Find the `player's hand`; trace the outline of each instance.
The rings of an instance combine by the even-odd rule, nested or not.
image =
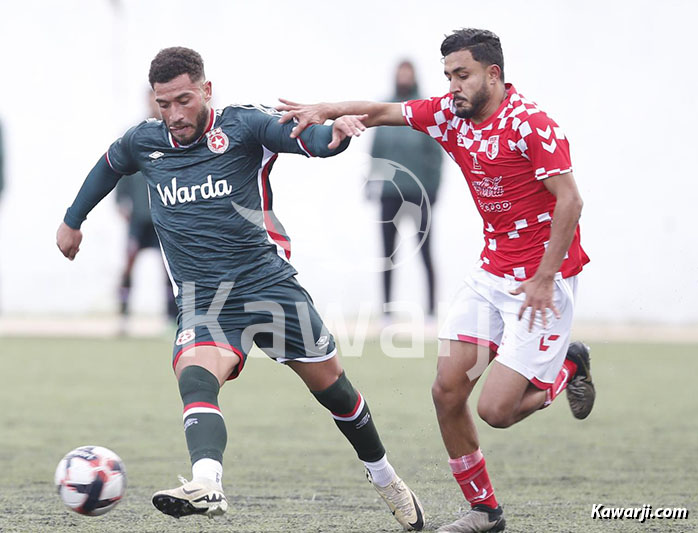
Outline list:
[[[326,104],[303,104],[280,98],[281,105],[276,106],[277,110],[286,112],[280,117],[279,122],[283,124],[293,120],[297,122],[296,126],[291,130],[290,138],[297,138],[306,127],[313,124],[324,124],[325,121],[332,118],[331,114]]]
[[[554,280],[541,278],[535,276],[523,282],[515,289],[509,292],[514,296],[525,292],[525,300],[520,309],[518,315],[518,319],[521,320],[526,309],[531,308],[531,313],[529,327],[530,332],[532,329],[537,313],[541,312],[543,327],[547,328],[547,315],[546,310],[550,309],[557,319],[561,318],[560,313],[554,304],[553,300],[554,290]]]
[[[336,149],[345,138],[350,137],[356,137],[360,136],[362,132],[366,130],[366,126],[361,122],[369,116],[365,114],[363,115],[347,115],[340,117],[334,121],[332,129],[332,139],[328,146],[329,149]]]
[[[71,228],[62,221],[57,231],[56,239],[58,247],[65,257],[72,261],[79,251],[79,247],[82,239],[82,232],[78,229]]]

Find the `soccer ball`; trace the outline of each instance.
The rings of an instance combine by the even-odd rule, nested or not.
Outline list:
[[[395,226],[397,237],[393,251],[388,257],[383,257],[376,263],[379,271],[392,270],[417,253],[425,243],[431,224],[431,204],[427,193],[423,185],[415,175],[406,167],[396,162],[387,159],[373,158],[371,162],[372,170],[365,185],[372,195],[379,194],[387,188],[394,194],[396,193],[401,199],[401,205],[392,219],[377,221],[381,224],[389,224]],[[401,248],[408,246],[408,242],[416,237],[418,242],[400,262],[397,255],[402,253]],[[409,219],[407,224],[401,224],[405,219]]]
[[[57,466],[54,478],[58,493],[65,506],[78,513],[90,516],[98,516],[106,513],[115,507],[123,497],[126,487],[126,476],[123,463],[119,456],[107,448],[96,446],[84,446],[75,449],[66,454]]]

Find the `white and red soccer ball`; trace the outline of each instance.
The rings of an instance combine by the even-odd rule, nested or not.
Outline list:
[[[96,446],[84,446],[75,449],[66,454],[57,466],[54,479],[60,498],[67,507],[80,514],[91,516],[98,516],[106,513],[115,507],[123,497],[126,489],[126,476],[124,464],[117,454],[107,448]]]

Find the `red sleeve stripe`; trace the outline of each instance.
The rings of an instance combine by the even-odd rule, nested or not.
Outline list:
[[[109,151],[105,152],[105,157],[108,164],[112,170],[116,171],[111,163],[108,153],[108,152]]]
[[[357,402],[354,408],[350,413],[342,415],[332,413],[333,419],[340,421],[352,421],[358,418],[358,417],[363,411],[365,403],[363,398],[361,394],[357,391],[358,397]]]
[[[297,136],[297,141],[301,149],[310,157],[316,157],[307,147],[303,141],[300,136],[298,138]]]
[[[264,224],[270,237],[279,248],[282,249],[286,259],[290,259],[291,253],[291,244],[288,238],[278,231],[271,216],[272,206],[271,201],[269,176],[273,165],[279,154],[274,154],[263,168],[261,177],[262,183]]]

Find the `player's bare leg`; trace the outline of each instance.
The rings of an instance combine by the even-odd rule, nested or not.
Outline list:
[[[456,341],[444,341],[440,344],[436,379],[432,388],[432,394],[443,441],[449,456],[449,465],[465,497],[471,505],[471,511],[455,522],[439,529],[443,532],[503,531],[505,524],[502,511],[496,500],[486,467],[485,460],[479,447],[478,435],[468,403],[469,398],[482,370],[477,369],[482,366],[483,370],[495,354],[489,349],[471,343]],[[484,364],[479,364],[479,359],[485,359]]]
[[[567,396],[573,415],[579,419],[586,418],[592,410],[595,399],[595,389],[591,378],[589,348],[581,342],[570,343],[564,363],[555,381],[547,389],[541,389],[532,384],[522,375],[497,361],[495,361],[483,388],[478,404],[478,412],[482,419],[492,426],[498,428],[506,428],[520,421],[536,411],[548,406],[563,390],[567,390]]]
[[[240,362],[240,357],[232,351],[214,346],[194,346],[183,353],[177,362],[175,369],[184,406],[184,427],[192,464],[192,482],[180,477],[181,486],[173,489],[156,492],[152,499],[154,506],[162,512],[176,518],[194,514],[204,514],[210,517],[224,513],[229,505],[222,489],[222,458],[227,439],[225,424],[217,400],[219,389]]]
[[[366,467],[368,479],[387,504],[397,521],[407,530],[421,530],[424,525],[424,516],[422,507],[418,499],[397,474],[389,462],[367,405],[360,393],[351,385],[336,356],[324,361],[316,362],[291,361],[287,363],[299,376],[320,403],[331,412],[337,426],[351,444]]]
[[[533,386],[526,377],[495,360],[484,384],[478,403],[478,414],[486,422],[494,428],[506,428],[523,419],[542,407],[546,399],[546,392]]]
[[[440,343],[437,367],[437,376],[432,387],[432,395],[444,444],[450,457],[454,458],[474,452],[479,446],[479,440],[473,418],[467,402],[480,375],[473,376],[472,370],[477,367],[478,350],[486,350],[489,361],[494,355],[491,350],[469,343],[457,341],[444,341]]]
[[[216,377],[221,387],[231,375],[235,368],[240,363],[240,357],[233,351],[215,346],[194,346],[183,353],[179,359],[174,370],[178,381],[181,379],[183,371],[190,366],[197,366],[207,370]]]
[[[478,413],[482,419],[490,425],[497,428],[506,428],[522,420],[536,411],[548,406],[563,390],[567,389],[567,395],[573,415],[580,419],[586,418],[591,411],[595,398],[595,389],[591,378],[589,348],[579,341],[570,344],[565,361],[555,381],[549,388],[541,389],[532,384],[522,375],[495,360],[484,385],[478,403]]]

